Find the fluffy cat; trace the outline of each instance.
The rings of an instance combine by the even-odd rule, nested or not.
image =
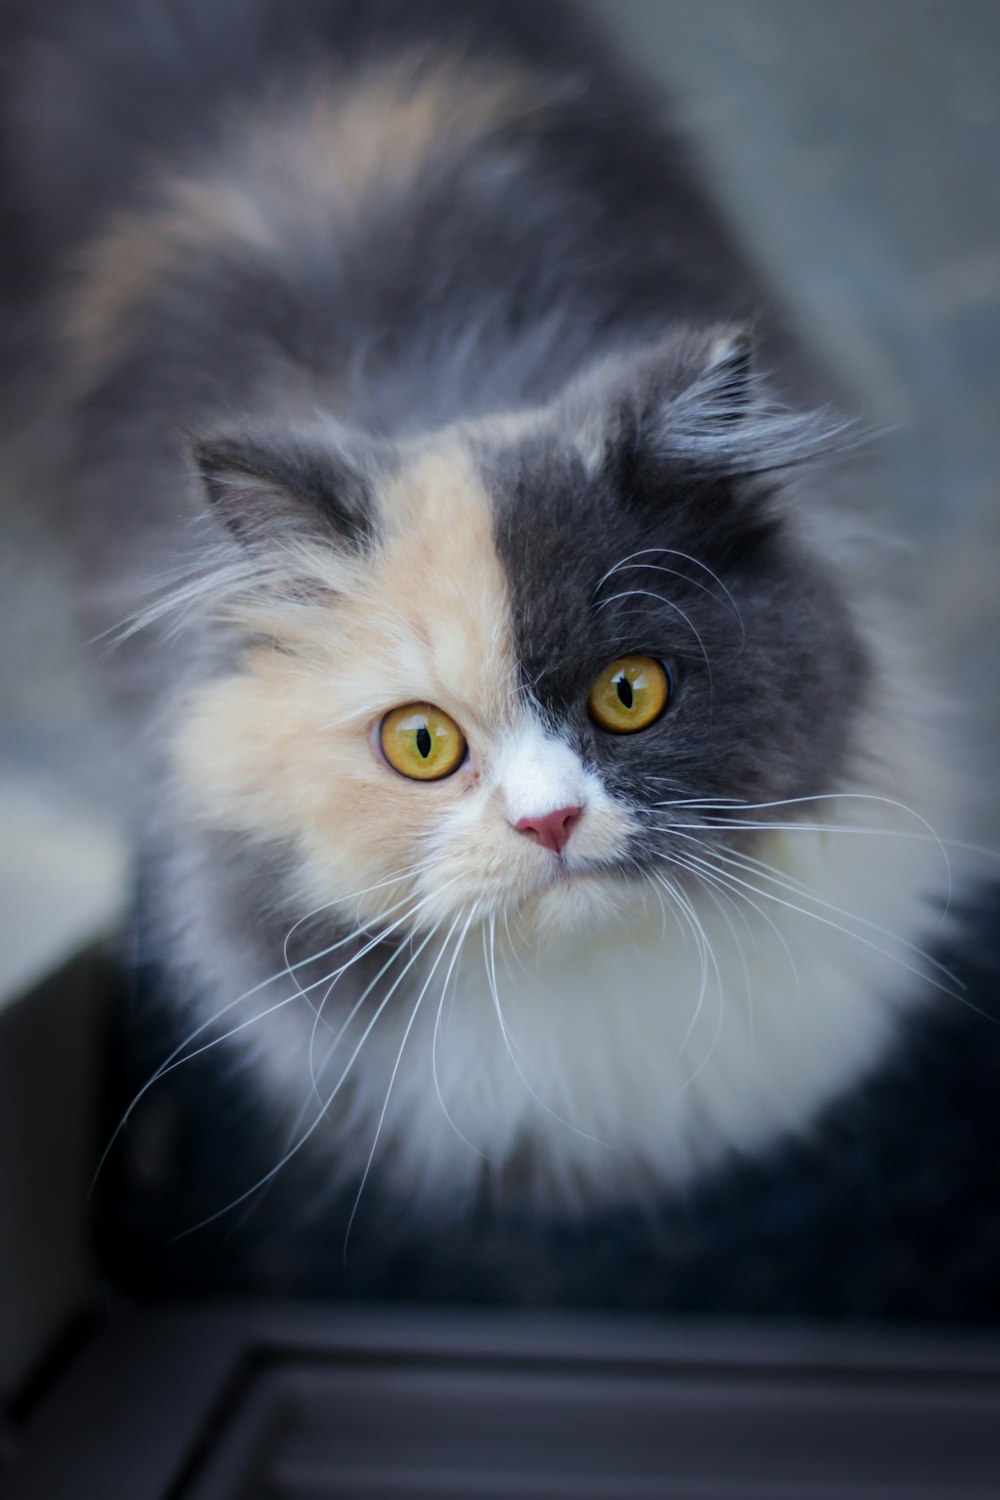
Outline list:
[[[808,400],[817,383],[644,99],[573,16],[552,4],[377,3],[89,3],[7,11],[5,244],[13,418],[87,576],[92,628],[115,635],[106,670],[129,745],[135,835],[148,878],[145,926],[187,1033],[163,1068],[224,1045],[275,1124],[273,1166],[242,1197],[305,1152],[332,1185],[450,1210],[491,1199],[561,1213],[663,1196],[728,1158],[801,1130],[887,1053],[902,1015],[949,983],[923,951],[947,904],[951,875],[934,830],[951,828],[949,774],[921,713],[925,697],[868,567],[838,450],[846,433]]]

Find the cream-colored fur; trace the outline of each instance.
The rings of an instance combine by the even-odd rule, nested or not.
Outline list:
[[[731,1151],[756,1151],[784,1130],[804,1127],[828,1099],[880,1057],[905,998],[949,987],[919,948],[948,878],[941,848],[929,829],[932,772],[905,704],[884,690],[850,777],[824,801],[786,809],[777,826],[716,855],[680,840],[683,856],[707,865],[670,865],[633,880],[600,869],[624,852],[635,818],[533,713],[518,687],[505,578],[493,546],[489,502],[459,441],[420,451],[380,499],[386,541],[366,560],[299,554],[299,564],[330,585],[324,603],[294,607],[268,591],[240,606],[257,639],[236,671],[199,689],[185,707],[173,749],[183,800],[209,825],[288,844],[296,851],[302,913],[327,905],[343,926],[415,934],[330,1050],[358,987],[330,961],[329,981],[314,992],[325,1019],[297,1000],[244,1033],[277,1095],[327,1149],[333,1177],[360,1172],[378,1142],[380,1169],[402,1194],[467,1202],[484,1183],[500,1191],[514,1163],[531,1162],[521,1190],[548,1207],[573,1208],[680,1181]],[[379,757],[376,726],[387,709],[417,699],[436,703],[461,725],[470,747],[466,765],[438,783],[407,781]],[[561,862],[515,828],[516,819],[570,803],[583,809]],[[267,1004],[296,993],[289,975],[272,985]],[[699,837],[697,811],[679,823]]]

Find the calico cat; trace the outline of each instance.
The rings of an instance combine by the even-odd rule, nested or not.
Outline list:
[[[90,627],[114,641],[105,666],[127,745],[135,837],[147,878],[144,926],[185,1031],[157,1078],[207,1049],[225,1049],[273,1128],[273,1163],[234,1199],[239,1204],[301,1152],[340,1190],[366,1190],[438,1213],[496,1201],[562,1214],[663,1197],[734,1155],[766,1152],[887,1055],[902,1017],[950,983],[924,951],[944,917],[953,877],[936,832],[953,830],[948,762],[925,720],[926,695],[880,590],[849,488],[864,483],[841,456],[851,434],[813,399],[822,385],[696,185],[681,149],[575,13],[537,0],[279,4],[277,0],[91,0],[7,11],[4,216],[12,418],[86,576]]]

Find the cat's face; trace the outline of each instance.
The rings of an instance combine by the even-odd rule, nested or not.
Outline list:
[[[650,435],[648,414],[622,410],[621,394],[597,412],[581,400],[529,419],[450,433],[337,477],[343,455],[316,456],[323,437],[312,434],[309,458],[206,453],[210,491],[253,554],[281,552],[286,572],[249,589],[235,608],[249,640],[238,669],[214,680],[195,697],[178,736],[180,762],[189,793],[214,823],[293,848],[299,901],[332,908],[345,923],[382,921],[396,932],[498,916],[534,940],[606,919],[610,905],[645,885],[684,882],[719,831],[691,832],[729,799],[756,804],[828,791],[847,756],[863,665],[860,648],[831,578],[772,505],[771,486],[664,452]]]

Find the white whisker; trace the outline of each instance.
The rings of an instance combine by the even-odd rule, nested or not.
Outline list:
[[[283,1155],[279,1161],[246,1190],[224,1206],[174,1237],[175,1241],[180,1240],[206,1227],[230,1212],[251,1197],[276,1176],[305,1146],[328,1113],[331,1106],[372,1029],[404,977],[439,930],[439,924],[430,931],[380,1003],[334,1088],[323,1102],[323,1106],[309,1127]]]
[[[110,1153],[140,1102],[156,1083],[188,1058],[182,1056],[188,1047],[232,1010],[276,982],[289,976],[295,971],[318,962],[357,938],[358,934],[353,932],[290,966],[286,965],[224,1005],[192,1029],[171,1051],[137,1092],[123,1113],[99,1158],[90,1186],[92,1192]],[[332,976],[328,973],[304,987],[297,985],[297,993],[288,999],[306,998],[310,992],[328,983]],[[189,1056],[196,1056],[209,1048],[205,1046]]]
[[[420,990],[405,1028],[389,1080],[384,1101],[362,1177],[347,1224],[342,1251],[342,1262],[346,1264],[348,1243],[353,1225],[377,1148],[392,1092],[409,1036],[424,998],[453,933],[461,920],[461,914],[456,917],[444,939]]]
[[[736,892],[742,902],[751,908],[771,930],[779,943],[788,961],[792,973],[796,996],[801,999],[801,985],[797,965],[783,933],[773,919],[754,901],[746,893]],[[680,864],[700,880],[709,879],[718,879],[717,873],[707,877],[705,871],[686,863],[683,855],[678,853],[668,857],[674,862]],[[687,841],[695,843],[712,855],[716,852],[713,846],[704,841],[687,836]],[[744,917],[751,936],[755,940],[749,921]],[[739,909],[734,901],[734,909]]]
[[[616,594],[600,602],[597,609],[603,609],[621,599],[648,597],[655,599],[681,617],[696,640],[707,669],[710,695],[713,689],[711,665],[703,639],[693,622],[683,609],[665,596],[650,590],[627,590]]]
[[[704,927],[692,905],[674,883],[668,881],[666,889],[687,911],[696,928],[702,953],[703,975],[700,991],[694,1012],[676,1055],[677,1063],[682,1058],[700,1015],[707,987],[707,967],[710,963],[715,976],[718,999],[718,1009],[715,1029],[707,1053],[693,1073],[688,1076],[669,1097],[673,1099],[694,1083],[708,1064],[713,1056],[721,1034],[724,1005],[724,986],[715,953]]]
[[[344,965],[331,976],[329,985],[315,1011],[313,1026],[310,1038],[308,1055],[310,1075],[315,1089],[316,1077],[313,1064],[316,1036],[325,1006],[335,986],[346,972],[375,948],[381,945],[389,936],[411,920],[419,911],[438,898],[439,894],[456,883],[458,877],[453,877],[407,910],[387,928],[376,934]],[[356,1014],[357,1005],[350,1015]],[[343,1031],[342,1027],[334,1044]]]
[[[828,927],[881,954],[899,966],[952,997],[968,1004],[962,995],[934,978],[923,968],[910,963],[890,949],[816,911],[807,908],[751,883],[732,873],[714,868],[713,873],[733,886],[750,892]],[[961,980],[916,945],[898,935],[853,913],[825,901],[807,890],[775,877],[761,873],[760,877],[789,890],[804,900],[811,900],[815,903],[885,936],[913,954],[925,965],[936,969],[955,985],[965,988]],[[691,856],[697,865],[703,863],[696,856]]]
[[[508,1056],[520,1080],[530,1095],[547,1114],[576,1135],[608,1149],[614,1149],[609,1143],[582,1130],[549,1106],[536,1091],[525,1074],[515,1054],[515,1046],[503,1015],[496,977],[495,934],[495,917],[491,914],[489,929],[490,950],[486,968],[487,978],[499,1026]],[[486,930],[484,926],[484,960],[486,957],[485,944]]]
[[[702,923],[694,907],[677,884],[661,874],[654,878],[663,881],[665,890],[687,922],[697,947],[701,969],[699,989],[693,1012],[677,1053],[677,1061],[681,1059],[695,1029],[702,1010],[708,986],[709,966],[713,965],[721,996],[721,978],[712,948]]]
[[[830,792],[821,794],[762,802],[733,804],[731,799],[719,799],[687,804],[711,811],[717,807],[731,816],[714,818],[710,827],[721,828],[748,829],[758,831],[801,831],[864,834],[902,838],[930,839],[940,851],[947,879],[947,894],[944,906],[945,914],[949,910],[953,893],[953,874],[945,843],[955,842],[944,840],[921,814],[907,804],[880,794],[861,792]],[[919,834],[912,830],[883,828],[878,826],[833,824],[821,825],[810,819],[782,824],[768,821],[751,822],[731,815],[736,811],[756,811],[839,802],[844,800],[880,805],[906,815],[922,826],[926,832]],[[666,802],[653,804],[659,807],[681,804]],[[707,831],[703,824],[698,831]]]
[[[703,562],[687,553],[666,547],[643,548],[631,554],[605,573],[594,590],[595,597],[607,580],[624,569],[651,570],[677,577],[706,594],[716,603],[728,608],[735,618],[741,630],[741,651],[746,645],[746,631],[741,612],[730,590],[719,576]],[[723,593],[724,599],[720,600],[713,590],[697,580],[690,578],[680,570],[649,562],[640,562],[634,560],[650,555],[671,556],[687,562],[704,571]]]
[[[480,905],[477,901],[456,943],[443,983],[435,1019],[431,1046],[432,1076],[438,1101],[448,1123],[457,1135],[474,1153],[492,1164],[492,1158],[472,1143],[456,1124],[447,1108],[440,1085],[437,1064],[437,1046],[445,998],[459,954],[471,926],[478,913]]]
[[[318,1084],[344,1036],[366,1001],[389,970],[406,950],[407,940],[403,940],[393,947],[388,958],[371,981],[366,986],[355,1001],[329,1044],[318,1069],[314,1065],[315,1027],[311,1036],[308,1061],[313,1095],[322,1107],[323,1101]]]
[[[751,1048],[754,1041],[754,1022],[753,989],[750,971],[745,952],[732,920],[722,904],[723,899],[740,918],[756,951],[756,940],[745,913],[740,909],[732,895],[709,877],[704,877],[702,883],[706,893],[718,911],[729,932],[742,969],[747,998],[748,1026]]]
[[[858,924],[902,946],[954,984],[965,988],[962,981],[924,949],[891,930],[821,897],[800,882],[790,878],[787,872],[778,869],[757,858],[732,850],[712,850],[713,857],[748,874],[764,879],[795,896],[814,902],[818,906]],[[771,892],[758,892],[773,900],[777,899]],[[806,913],[819,919],[816,913]],[[921,970],[913,969],[924,977]],[[886,951],[876,945],[878,951]],[[838,924],[831,923],[836,929]]]

